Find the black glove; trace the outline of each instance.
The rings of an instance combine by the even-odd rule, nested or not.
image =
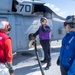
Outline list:
[[[51,30],[49,26],[43,26],[42,28],[44,32],[50,32]]]
[[[9,72],[10,74],[14,72],[14,70],[12,64],[13,63],[8,63],[7,61],[6,66],[9,70]]]
[[[60,64],[60,60],[58,59],[56,63],[57,63],[58,67]]]
[[[34,40],[36,37],[35,38],[34,33],[30,33],[32,34],[29,34],[29,40]]]

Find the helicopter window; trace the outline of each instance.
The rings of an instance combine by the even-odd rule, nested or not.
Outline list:
[[[46,18],[47,17],[48,19],[52,19],[52,10],[46,6],[43,7],[46,9],[46,13],[44,14]]]
[[[48,18],[49,19],[53,18],[52,17],[52,13],[51,9],[47,7],[42,4],[33,4],[32,14],[33,13],[34,15],[34,13],[38,15],[42,15]]]
[[[34,4],[34,12],[46,12],[46,11],[43,5],[39,4]]]

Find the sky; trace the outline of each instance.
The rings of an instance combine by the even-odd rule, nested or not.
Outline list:
[[[75,15],[75,0],[41,0],[43,1],[48,4],[45,4],[48,6],[58,15],[65,18],[66,16],[71,15]]]

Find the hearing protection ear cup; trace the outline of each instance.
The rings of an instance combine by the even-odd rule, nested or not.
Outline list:
[[[74,24],[73,24],[68,25],[72,28],[74,28],[75,26]]]
[[[8,27],[8,31],[12,30],[11,29],[11,25],[9,23]]]

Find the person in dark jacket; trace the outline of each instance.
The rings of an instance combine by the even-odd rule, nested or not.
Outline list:
[[[51,61],[50,48],[50,33],[51,35],[50,31],[51,33],[51,28],[50,27],[47,23],[47,19],[44,17],[43,17],[40,19],[41,25],[39,28],[33,35],[33,36],[37,37],[35,36],[39,35],[40,43],[43,49],[44,53],[44,60],[40,61],[43,63],[47,63],[47,67],[46,65],[45,70],[49,69],[49,68],[51,65]]]
[[[67,16],[65,22],[64,21],[64,26],[67,32],[63,39],[62,40],[62,45],[60,50],[60,54],[58,60],[57,59],[57,64],[61,65],[60,66],[61,75],[75,75],[75,17],[73,16]]]

